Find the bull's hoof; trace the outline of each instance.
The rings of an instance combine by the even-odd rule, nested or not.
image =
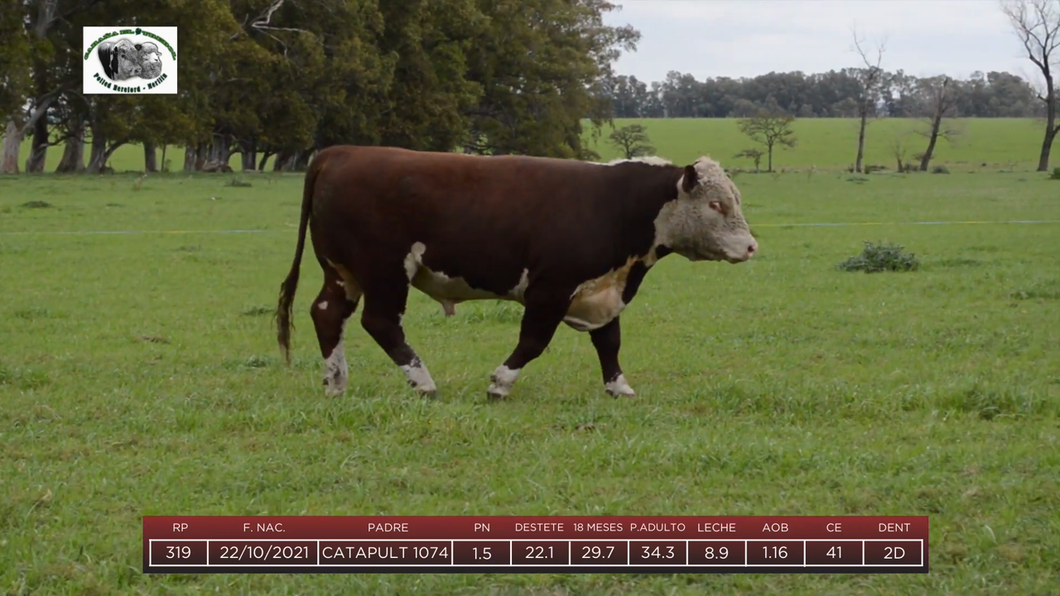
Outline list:
[[[431,399],[435,398],[437,395],[437,389],[433,388],[415,388],[418,395],[424,398]]]
[[[501,400],[505,399],[509,396],[509,392],[492,386],[487,389],[487,395],[488,399],[493,400]]]
[[[632,398],[636,396],[635,392],[633,390],[629,385],[624,376],[621,374],[612,381],[605,384],[605,391],[611,396],[615,398],[621,397]]]

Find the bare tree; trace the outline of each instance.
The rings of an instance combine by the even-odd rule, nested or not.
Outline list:
[[[1058,57],[1054,54],[1060,46],[1060,0],[1001,0],[1001,9],[1008,18],[1030,61],[1039,69],[1044,79],[1044,89],[1039,92],[1038,97],[1046,105],[1046,127],[1039,160],[1038,171],[1048,171],[1052,144],[1060,129],[1057,123],[1058,96],[1057,83],[1054,79],[1053,63]]]
[[[772,172],[773,158],[773,150],[776,145],[792,148],[796,146],[797,141],[792,130],[791,126],[795,119],[790,115],[774,111],[763,111],[750,118],[739,120],[738,125],[741,132],[748,136],[754,141],[765,146],[768,157],[767,172]],[[746,150],[743,155],[748,157]]]
[[[919,167],[919,171],[927,171],[935,149],[937,141],[941,138],[951,142],[960,134],[960,130],[952,121],[944,122],[944,118],[952,118],[956,110],[956,99],[951,80],[945,76],[924,79],[920,81],[922,107],[923,113],[927,114],[927,120],[925,128],[916,132],[929,139],[927,148],[921,156]]]
[[[616,129],[609,135],[611,144],[620,150],[624,155],[626,159],[632,159],[638,157],[649,155],[655,151],[654,147],[650,145],[650,139],[647,133],[645,126],[640,124],[631,124],[626,126]]]
[[[906,168],[905,160],[908,153],[908,147],[906,143],[908,132],[897,135],[892,139],[891,146],[892,155],[896,159],[897,169],[898,172],[903,172]]]
[[[852,32],[854,49],[860,57],[864,67],[855,69],[855,75],[859,84],[859,94],[856,100],[858,117],[860,121],[857,154],[855,164],[855,172],[863,172],[864,150],[866,131],[869,116],[875,113],[877,100],[879,99],[880,91],[886,78],[886,74],[880,66],[885,49],[883,41],[876,46],[874,60],[871,53],[864,47],[864,40],[860,39],[855,28]]]

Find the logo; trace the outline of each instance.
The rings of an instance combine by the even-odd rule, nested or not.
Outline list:
[[[177,82],[178,61],[177,46],[177,27],[126,28],[114,27],[83,27],[84,54],[83,59],[83,94],[174,94],[178,93]]]

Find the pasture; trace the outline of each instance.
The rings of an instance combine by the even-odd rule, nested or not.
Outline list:
[[[618,401],[604,395],[590,338],[562,326],[547,352],[526,369],[507,402],[487,403],[488,376],[516,344],[520,307],[511,304],[465,303],[447,320],[438,304],[413,291],[404,328],[440,387],[437,400],[420,399],[358,324],[348,325],[350,388],[342,399],[323,396],[322,366],[308,309],[322,278],[311,254],[306,254],[296,307],[292,368],[281,365],[272,322],[278,288],[293,255],[302,183],[301,175],[248,174],[249,187],[229,187],[230,175],[0,177],[0,570],[0,594],[695,594],[742,591],[783,594],[1055,594],[1060,554],[1060,183],[1035,173],[976,173],[851,176],[845,173],[737,176],[760,252],[747,264],[693,263],[669,256],[650,274],[624,317],[622,364],[638,398]],[[142,576],[141,515],[257,515],[929,515],[931,571],[927,576],[535,576],[223,576]],[[837,263],[859,252],[865,240],[897,241],[922,260],[918,272],[869,274],[838,272]],[[701,148],[684,145],[663,153],[680,161]],[[722,159],[745,146],[726,136]],[[676,120],[667,135],[695,138]],[[903,225],[915,221],[981,222],[952,225]],[[981,161],[1021,161],[1009,153]],[[825,227],[787,225],[810,223],[860,224]],[[852,143],[826,150],[853,154]],[[1048,221],[1036,224],[989,223],[1014,220]]]
[[[954,169],[985,171],[1032,169],[1037,163],[1044,125],[1035,119],[962,119],[956,125],[963,132],[952,142],[939,140],[932,164],[943,164]],[[732,155],[755,145],[739,131],[736,119],[615,119],[613,125],[618,128],[635,122],[645,125],[654,146],[666,157],[675,161],[692,160],[708,153],[729,168],[753,169],[753,163],[746,159],[733,159]],[[815,118],[796,120],[793,126],[798,142],[796,149],[778,149],[774,156],[775,169],[805,169],[811,166],[827,170],[848,168],[855,161],[858,120]],[[865,163],[895,169],[892,145],[895,139],[902,138],[907,149],[906,162],[926,148],[927,140],[914,132],[925,129],[923,123],[915,119],[888,118],[871,121],[867,129]],[[142,146],[126,145],[116,150],[109,163],[118,172],[144,170]],[[595,150],[607,161],[621,155],[606,141],[612,128],[608,125],[603,126],[600,138],[594,139],[587,121],[585,138],[589,147]],[[169,147],[166,156],[171,171],[180,171],[184,157],[182,148]],[[53,172],[62,155],[62,147],[54,147],[49,152],[45,171]],[[22,168],[31,148],[28,140],[23,143],[19,164]],[[229,164],[238,171],[241,163],[236,156]],[[162,166],[162,157],[159,149],[157,162]],[[271,158],[265,168],[272,169]]]

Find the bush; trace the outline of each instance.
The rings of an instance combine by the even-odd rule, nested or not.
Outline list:
[[[892,244],[875,244],[871,242],[866,242],[860,255],[846,259],[837,266],[841,271],[863,271],[867,273],[890,271],[913,271],[919,267],[919,263],[914,254],[905,251],[903,246]]]
[[[919,165],[912,163],[906,163],[902,165],[901,172],[908,173],[915,172],[919,171]]]
[[[950,173],[947,167],[943,165],[937,165],[931,168],[931,173],[936,174],[948,174]]]
[[[1049,177],[1049,179],[1054,180],[1060,180],[1060,167],[1054,167],[1053,171]]]
[[[870,174],[874,172],[880,171],[884,171],[888,168],[882,165],[870,164],[872,165],[865,165],[863,169],[865,174]]]

